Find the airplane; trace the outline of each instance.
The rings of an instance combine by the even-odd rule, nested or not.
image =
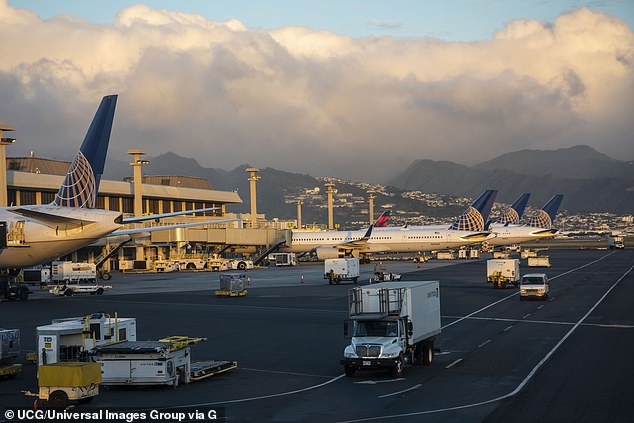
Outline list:
[[[518,244],[529,241],[534,241],[543,238],[553,237],[558,231],[558,229],[551,227],[563,199],[563,194],[556,194],[539,210],[529,218],[529,222],[523,225],[519,224],[508,224],[500,225],[492,224],[491,231],[496,234],[496,237],[486,241],[491,246],[503,246],[507,245]]]
[[[54,201],[50,204],[4,207],[0,209],[0,272],[5,276],[9,269],[16,269],[41,264],[65,255],[90,244],[103,237],[126,235],[143,234],[153,231],[231,221],[236,219],[220,220],[146,228],[122,229],[123,225],[150,220],[211,210],[216,208],[209,208],[129,218],[124,218],[121,212],[97,209],[95,207],[100,180],[103,173],[117,98],[117,94],[103,97],[78,153],[70,167]]]
[[[404,228],[384,228],[373,232],[373,224],[366,230],[346,231],[292,232],[289,245],[281,247],[278,251],[285,252],[315,252],[319,260],[352,256],[357,257],[371,253],[390,253],[431,251],[457,247],[484,241],[494,236],[490,232],[485,230],[485,225],[497,192],[496,190],[487,190],[467,208],[463,214],[458,217],[449,228],[427,228],[423,227],[418,229]]]

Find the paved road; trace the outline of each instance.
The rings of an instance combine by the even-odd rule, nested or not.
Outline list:
[[[441,349],[432,366],[406,368],[403,379],[393,380],[381,372],[368,372],[346,379],[338,362],[346,343],[342,335],[347,293],[352,284],[329,286],[321,277],[322,266],[312,265],[289,269],[264,269],[252,271],[248,297],[238,298],[216,298],[212,293],[217,286],[218,274],[116,275],[112,282],[115,287],[107,295],[64,298],[38,292],[33,301],[0,304],[1,326],[22,329],[24,350],[35,343],[34,327],[56,318],[102,311],[137,317],[138,339],[155,339],[169,335],[204,336],[210,340],[192,349],[193,359],[230,359],[239,361],[238,370],[175,389],[113,389],[102,393],[91,405],[102,407],[150,407],[206,404],[226,407],[228,420],[241,422],[428,421],[630,421],[634,415],[632,374],[634,366],[629,357],[634,345],[634,312],[632,308],[634,250],[619,251],[550,251],[551,298],[546,302],[520,302],[515,289],[493,290],[485,284],[485,262],[427,263],[420,269],[413,263],[387,263],[389,271],[406,272],[407,280],[440,280],[443,330],[436,345]],[[27,404],[18,391],[36,386],[35,368],[25,365],[25,372],[13,381],[0,382],[0,404]],[[367,265],[363,267],[362,282],[369,278],[374,267]]]

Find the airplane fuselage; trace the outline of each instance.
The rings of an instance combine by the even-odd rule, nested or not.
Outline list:
[[[489,245],[497,246],[501,246],[524,243],[524,242],[533,241],[544,238],[548,238],[554,236],[557,231],[553,229],[553,230],[523,225],[516,225],[500,226],[492,225],[491,231],[496,234],[496,237],[487,241]]]
[[[6,222],[7,247],[0,249],[0,268],[18,268],[31,266],[47,262],[83,247],[121,227],[115,220],[122,213],[108,210],[73,208],[49,205],[40,205],[36,206],[26,206],[0,209],[0,222]],[[19,209],[41,213],[45,213],[52,216],[52,220],[42,220],[17,214],[10,210]],[[59,222],[55,221],[54,217],[59,217]]]
[[[488,233],[451,230],[434,230],[399,228],[392,229],[383,228],[374,232],[363,246],[353,247],[341,247],[345,250],[357,250],[363,253],[396,252],[415,252],[432,251],[452,248],[483,241],[491,237]],[[280,249],[280,251],[291,252],[308,252],[321,247],[334,247],[360,239],[364,236],[365,230],[351,231],[293,232],[290,245]]]

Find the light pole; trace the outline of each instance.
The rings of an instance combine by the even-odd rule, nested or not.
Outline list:
[[[9,125],[5,124],[0,124],[0,207],[6,207],[8,202],[7,187],[6,150],[6,146],[11,144],[15,142],[15,138],[3,137],[3,131],[15,131],[15,128]]]
[[[367,193],[369,194],[369,213],[370,225],[374,224],[374,200],[376,197],[375,195],[375,191],[371,190],[370,189]]]
[[[327,188],[328,202],[328,229],[330,230],[334,229],[333,208],[333,195],[334,189],[333,191],[334,184],[332,183],[326,183],[325,186]]]
[[[132,162],[130,164],[133,168],[133,180],[134,202],[134,216],[141,216],[143,213],[142,184],[142,167],[150,162],[147,160],[141,159],[141,156],[147,154],[140,150],[129,150],[127,153],[133,156]],[[144,250],[143,246],[136,246],[136,260],[141,262],[144,258]]]
[[[301,224],[302,218],[302,214],[301,216],[302,211],[301,207],[303,203],[302,199],[298,197],[297,202],[297,228],[300,229],[301,229],[302,222]]]
[[[248,179],[250,182],[250,196],[251,218],[251,228],[257,227],[257,214],[256,191],[256,182],[262,177],[257,176],[257,172],[259,172],[259,168],[248,168],[244,170],[251,175]]]

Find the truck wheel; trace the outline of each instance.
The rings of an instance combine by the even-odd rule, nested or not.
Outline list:
[[[98,295],[102,295],[104,293],[104,289],[103,288],[99,288],[96,290],[96,294]]]
[[[20,301],[27,301],[28,299],[29,292],[25,290],[22,290],[20,293],[19,297]]]
[[[196,269],[196,267],[194,263],[187,263],[186,268],[188,270],[192,270]]]
[[[68,396],[65,391],[57,390],[50,394],[48,400],[48,404],[50,408],[60,410],[65,409],[68,404]]]
[[[394,367],[392,367],[390,372],[393,379],[399,378],[402,376],[403,370],[403,360],[402,356],[398,356],[400,357],[396,360]]]
[[[247,266],[246,267],[246,263],[241,261],[241,262],[238,263],[237,268],[240,270],[245,270]]]
[[[423,342],[423,365],[429,365],[433,362],[434,350],[433,345],[433,341],[427,341]]]
[[[354,376],[356,372],[356,368],[352,366],[346,365],[344,367],[345,375],[348,377],[350,377]]]
[[[102,279],[108,281],[106,280],[110,280],[112,276],[111,275],[109,272],[104,272],[102,275]]]
[[[69,288],[64,291],[64,296],[69,296],[69,297],[73,295],[73,291]]]

